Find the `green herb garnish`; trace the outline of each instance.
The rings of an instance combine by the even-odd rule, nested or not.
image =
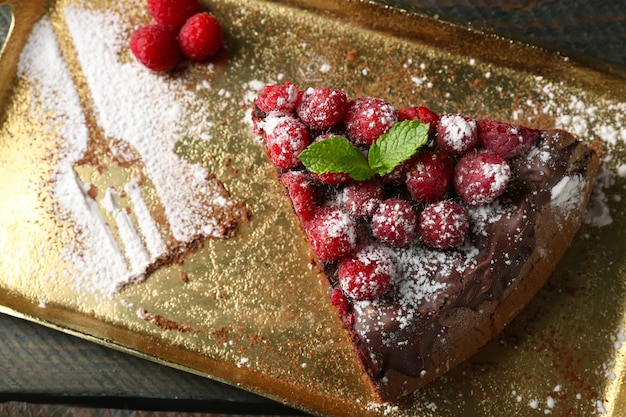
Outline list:
[[[374,172],[370,167],[366,158],[362,152],[350,143],[345,138],[335,136],[314,143],[308,146],[304,151],[300,153],[299,158],[308,170],[320,174],[332,172],[335,173],[349,173],[352,178],[359,181],[367,180],[373,176]]]
[[[395,167],[412,157],[420,147],[427,143],[429,126],[416,120],[409,120],[397,123],[386,133],[370,146],[367,160],[363,153],[346,139],[341,137],[332,137],[313,143],[300,153],[299,158],[308,170],[319,174],[328,173],[348,173],[353,180],[361,181],[371,179],[375,174],[384,175],[390,173]]]

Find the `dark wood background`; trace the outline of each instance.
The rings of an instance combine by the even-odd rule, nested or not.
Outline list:
[[[208,415],[303,415],[296,411],[262,398],[235,388],[134,357],[28,322],[0,314],[0,416],[151,416]],[[612,64],[626,66],[626,0],[612,1],[566,0],[384,0],[452,20],[516,38],[520,38],[574,55],[580,54]]]

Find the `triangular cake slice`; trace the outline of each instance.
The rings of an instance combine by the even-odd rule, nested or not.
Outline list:
[[[579,229],[600,162],[594,147],[561,130],[542,131],[490,120],[479,120],[460,114],[437,114],[423,106],[398,109],[384,99],[371,97],[349,99],[343,91],[331,88],[302,88],[289,82],[281,85],[268,85],[259,93],[253,115],[254,127],[290,198],[319,266],[328,279],[330,301],[336,306],[354,345],[355,351],[381,400],[395,400],[423,386],[474,354],[501,331],[544,285]]]

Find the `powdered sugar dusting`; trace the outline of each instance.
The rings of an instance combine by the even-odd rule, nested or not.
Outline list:
[[[355,247],[357,240],[357,236],[355,228],[353,225],[355,220],[344,210],[333,210],[333,214],[327,225],[327,236],[335,238],[347,235],[350,245]]]
[[[506,164],[500,164],[486,163],[482,165],[483,173],[484,178],[490,178],[493,180],[490,184],[490,192],[494,194],[501,190],[505,188],[509,181],[511,175],[509,166]]]
[[[566,213],[575,209],[580,203],[578,197],[584,188],[586,184],[585,180],[578,175],[574,175],[572,176],[564,176],[551,190],[551,204],[559,207]]]
[[[367,410],[374,411],[381,412],[383,416],[392,415],[397,412],[400,408],[396,405],[391,403],[379,403],[371,402],[367,404]]]
[[[615,179],[615,174],[603,166],[599,171],[596,177],[589,203],[583,219],[584,223],[596,227],[603,227],[613,223],[613,219],[608,205],[609,197],[605,190],[614,185]],[[613,198],[618,198],[617,196],[613,196]]]
[[[111,188],[106,190],[104,198],[101,201],[102,206],[110,213],[116,222],[121,239],[124,245],[124,250],[128,256],[128,260],[131,268],[131,274],[136,275],[140,274],[146,269],[150,262],[150,258],[148,253],[144,247],[141,237],[135,228],[127,212],[121,209],[118,204],[118,197],[116,192]]]
[[[534,78],[536,90],[539,94],[537,100],[527,102],[529,106],[538,108],[539,112],[555,120],[555,127],[566,130],[588,141],[597,140],[602,143],[605,161],[599,175],[596,179],[594,188],[584,220],[585,224],[600,227],[613,223],[613,219],[607,204],[609,199],[605,190],[613,185],[616,176],[621,176],[620,168],[625,162],[621,159],[619,150],[623,148],[626,143],[626,101],[611,101],[603,97],[595,97],[589,92],[583,91],[576,93],[569,93],[564,84],[547,80],[540,76]]]
[[[112,293],[117,285],[115,277],[130,277],[124,258],[115,241],[95,201],[87,196],[89,187],[82,183],[76,175],[73,167],[86,151],[89,139],[84,117],[77,92],[73,86],[69,71],[62,56],[60,48],[49,20],[42,18],[34,27],[21,54],[18,69],[18,76],[28,78],[35,85],[30,89],[33,111],[40,107],[42,112],[37,114],[43,121],[46,115],[54,115],[51,125],[61,142],[58,152],[59,163],[51,175],[51,190],[58,203],[57,216],[63,219],[73,219],[80,241],[70,242],[63,256],[79,270],[94,279],[85,281],[74,278],[73,286],[79,291],[85,289],[91,291],[98,289],[105,293]],[[98,263],[98,259],[106,260]]]
[[[438,140],[442,148],[445,144],[445,149],[459,154],[463,153],[476,144],[477,138],[477,127],[475,119],[467,119],[460,115],[456,114],[447,114],[441,116],[437,127],[439,135]]]
[[[194,92],[188,90],[180,80],[166,80],[162,77],[133,62],[124,64],[118,59],[126,46],[125,34],[127,30],[118,16],[112,13],[95,13],[76,7],[68,6],[65,10],[65,16],[84,72],[94,100],[98,121],[107,136],[127,142],[138,151],[163,203],[174,237],[179,241],[188,241],[200,235],[218,236],[222,233],[214,220],[204,218],[207,205],[222,205],[221,193],[206,179],[209,173],[198,164],[190,164],[175,154],[174,147],[183,134],[200,136],[201,129],[207,128],[203,124],[189,123],[192,131],[186,131],[188,118],[209,111],[195,108],[196,102]],[[124,91],[124,99],[120,100],[120,91]]]
[[[130,197],[139,222],[139,226],[146,242],[146,247],[153,259],[160,257],[166,253],[166,245],[162,237],[159,232],[156,222],[150,213],[150,211],[146,203],[141,194],[140,188],[136,180],[133,180],[125,186],[124,190]]]
[[[434,279],[438,275],[444,277],[450,276],[454,269],[460,272],[474,263],[474,257],[478,252],[472,247],[465,247],[459,251],[448,252],[427,248],[419,244],[415,245],[399,252],[399,267],[402,271],[400,275],[406,278],[398,284],[399,292],[401,297],[400,304],[407,308],[418,308],[422,302],[433,300],[440,292],[446,288],[448,284]]]
[[[407,247],[399,248],[384,247],[396,264],[398,278],[393,291],[393,300],[399,307],[389,306],[384,297],[371,301],[354,301],[355,317],[359,325],[354,328],[360,336],[367,340],[369,331],[379,331],[382,338],[381,342],[386,346],[399,346],[412,343],[402,331],[414,325],[414,319],[420,315],[424,305],[435,302],[438,297],[443,294],[449,285],[437,277],[449,277],[454,271],[461,273],[469,267],[475,266],[478,249],[469,244],[465,245],[453,251],[442,251],[434,249],[429,249],[416,240]],[[368,324],[368,317],[374,310],[380,315],[380,322]],[[385,321],[396,323],[391,329],[386,327]]]
[[[127,44],[128,29],[119,15],[112,12],[99,12],[68,6],[65,10],[65,17],[94,105],[94,112],[99,126],[110,143],[113,154],[124,160],[133,160],[137,154],[158,195],[165,212],[170,233],[177,242],[184,243],[203,237],[226,237],[225,230],[231,226],[222,224],[217,219],[223,209],[237,210],[220,183],[210,178],[210,173],[204,168],[181,159],[174,151],[175,144],[184,135],[210,140],[209,125],[196,123],[209,112],[194,100],[194,88],[187,87],[180,81],[158,76],[134,61],[124,62],[119,58]],[[76,88],[50,21],[45,16],[34,27],[20,56],[18,75],[30,83],[32,110],[41,123],[45,123],[58,143],[55,158],[58,162],[51,175],[50,190],[58,204],[54,208],[57,219],[73,223],[76,237],[67,244],[63,255],[75,272],[70,272],[74,288],[98,295],[110,295],[125,284],[141,278],[156,259],[167,254],[165,240],[145,200],[137,179],[105,189],[97,202],[91,185],[83,182],[74,169],[91,145],[84,112]],[[117,202],[122,192],[130,196],[133,217]],[[114,221],[107,225],[107,215]],[[117,239],[110,227],[117,229]]]

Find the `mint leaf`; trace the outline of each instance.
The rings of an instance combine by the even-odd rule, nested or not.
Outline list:
[[[389,173],[397,166],[408,159],[416,153],[417,149],[427,143],[429,126],[416,120],[410,120],[397,123],[385,134],[380,137],[370,148],[368,158],[363,155],[360,150],[343,137],[335,136],[313,143],[300,153],[299,158],[308,170],[317,174],[330,173],[348,173],[353,180],[362,181],[372,178],[375,174],[384,175]]]
[[[411,157],[416,153],[417,149],[427,143],[428,137],[429,124],[425,124],[415,120],[407,120],[395,124],[388,132],[383,135],[375,142],[371,146],[368,157],[369,166],[376,174],[383,175],[390,173],[394,168]]]
[[[368,163],[366,158],[356,147],[349,143],[347,139],[338,136],[328,138],[311,144],[304,151],[299,154],[299,158],[308,170],[319,174],[331,172],[340,173],[348,173],[354,180],[361,181],[370,179],[374,174]]]

